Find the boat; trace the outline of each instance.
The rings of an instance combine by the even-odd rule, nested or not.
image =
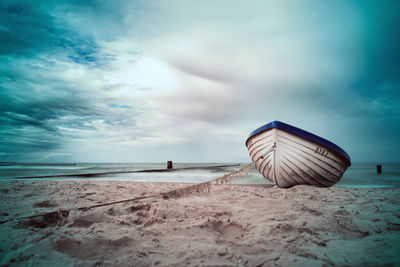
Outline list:
[[[349,155],[345,151],[335,144],[323,138],[301,129],[279,121],[274,121],[260,127],[252,132],[246,141],[246,146],[257,170],[266,178],[281,188],[288,188],[297,185],[309,185],[321,187],[328,187],[333,185],[338,182],[348,167],[351,166],[351,160]]]

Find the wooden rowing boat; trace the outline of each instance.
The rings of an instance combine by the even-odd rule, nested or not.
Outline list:
[[[302,184],[311,185],[322,187],[328,187],[333,185],[338,182],[347,168],[352,164],[349,155],[342,149],[333,143],[323,138],[288,124],[278,121],[274,121],[259,128],[252,132],[246,141],[246,145],[250,155],[258,171],[267,179],[274,183],[279,187],[286,188],[296,185]]]

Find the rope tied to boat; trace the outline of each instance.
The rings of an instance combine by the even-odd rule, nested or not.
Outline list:
[[[41,216],[46,217],[60,217],[66,219],[71,211],[75,210],[82,211],[87,211],[94,208],[112,205],[121,203],[130,202],[138,200],[157,197],[161,197],[165,199],[173,198],[177,198],[190,195],[194,193],[207,192],[207,193],[211,192],[211,186],[215,181],[215,185],[227,184],[231,185],[231,181],[232,177],[237,177],[237,176],[241,178],[248,175],[250,169],[253,164],[260,159],[264,159],[267,155],[275,150],[275,144],[274,144],[266,150],[263,154],[254,161],[239,169],[231,172],[222,176],[214,178],[206,182],[191,185],[181,188],[175,189],[165,192],[152,195],[142,196],[129,199],[122,200],[87,206],[75,208],[65,209],[60,209],[55,211],[27,216],[22,217],[8,220],[0,221],[0,224],[2,224],[10,221],[28,219],[33,219]]]
[[[42,216],[46,218],[54,219],[59,218],[66,219],[71,211],[87,211],[94,208],[106,206],[150,198],[161,197],[165,199],[173,198],[177,198],[189,195],[195,193],[207,192],[207,193],[211,192],[211,186],[214,181],[216,185],[223,184],[231,184],[231,176],[237,176],[242,177],[243,172],[247,177],[249,170],[254,163],[254,161],[240,169],[229,173],[219,177],[213,179],[206,182],[190,185],[182,188],[174,189],[166,192],[154,194],[153,195],[141,196],[129,199],[122,200],[87,206],[80,207],[67,209],[61,209],[54,211],[26,216],[18,218],[0,221],[0,225],[11,221],[20,220],[34,219]]]
[[[231,185],[231,179],[238,176],[241,178],[248,175],[250,169],[253,164],[260,159],[262,159],[268,155],[269,153],[273,152],[275,148],[275,144],[267,149],[257,160],[252,162],[241,168],[219,177],[213,179],[206,182],[191,185],[181,188],[175,189],[165,192],[152,195],[142,196],[129,199],[122,200],[87,206],[75,208],[65,209],[60,209],[55,211],[27,216],[22,217],[8,220],[0,221],[0,224],[2,224],[10,221],[28,219],[33,219],[41,216],[46,217],[56,217],[67,218],[70,212],[74,210],[83,211],[87,211],[94,208],[112,205],[121,203],[130,202],[138,200],[157,197],[161,197],[165,199],[173,198],[177,198],[189,195],[193,193],[207,192],[207,193],[211,192],[211,186],[215,181],[215,185],[227,184]]]
[[[254,162],[251,163],[238,170],[229,173],[219,177],[213,179],[209,181],[197,184],[190,185],[185,187],[176,189],[163,193],[161,193],[162,197],[166,199],[173,197],[180,197],[184,196],[189,195],[195,192],[199,193],[201,192],[205,192],[209,193],[211,190],[211,186],[214,181],[216,185],[223,184],[231,184],[231,179],[233,176],[237,176],[242,177],[242,173],[244,177],[245,176],[248,176],[248,173],[251,167],[254,163]]]

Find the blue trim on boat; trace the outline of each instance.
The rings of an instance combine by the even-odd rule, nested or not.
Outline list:
[[[273,121],[253,131],[247,139],[246,142],[247,147],[247,141],[252,137],[258,134],[274,128],[280,129],[293,134],[304,138],[317,143],[330,149],[336,152],[343,157],[348,160],[348,166],[352,165],[351,164],[351,160],[349,155],[345,151],[335,144],[323,138],[301,129],[285,123],[278,121]]]

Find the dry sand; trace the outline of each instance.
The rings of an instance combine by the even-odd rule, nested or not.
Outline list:
[[[29,220],[13,220],[0,225],[0,265],[31,266],[57,265],[74,266],[277,266],[319,266],[324,265],[351,266],[400,265],[400,189],[370,189],[320,188],[297,186],[290,189],[280,189],[275,187],[212,185],[212,193],[197,193],[187,197],[166,199],[158,198],[146,199],[83,211],[71,211],[67,218],[47,216]],[[147,183],[112,181],[1,181],[0,186],[1,198],[0,221],[53,210],[79,207],[162,192],[186,185],[174,183]]]

